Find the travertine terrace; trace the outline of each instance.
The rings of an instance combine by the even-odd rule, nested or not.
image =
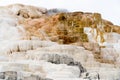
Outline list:
[[[2,6],[0,8],[0,79],[3,80],[120,80],[120,26],[114,24],[108,20],[103,19],[101,13],[80,12],[82,11],[74,12],[70,12],[64,9],[51,9],[49,10],[45,8],[35,6],[18,4],[12,4],[14,5]]]

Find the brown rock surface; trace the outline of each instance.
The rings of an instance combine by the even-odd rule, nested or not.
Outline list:
[[[88,13],[79,12],[75,12],[71,13],[61,13],[55,14],[51,16],[42,16],[41,18],[37,19],[31,19],[25,20],[23,24],[26,26],[24,26],[27,31],[27,33],[29,37],[34,36],[36,36],[44,40],[45,39],[47,39],[44,37],[48,37],[46,38],[56,42],[62,41],[62,43],[66,44],[78,42],[87,42],[89,41],[87,35],[84,31],[84,27],[89,27],[93,29],[96,29],[96,33],[97,32],[95,37],[96,41],[99,35],[100,37],[100,43],[105,42],[104,35],[106,33],[115,32],[119,33],[119,31],[120,31],[118,26],[114,25],[110,22],[102,19],[100,14],[98,13]]]

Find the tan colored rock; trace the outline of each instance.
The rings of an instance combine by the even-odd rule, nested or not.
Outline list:
[[[48,37],[46,38],[56,42],[67,44],[78,42],[88,42],[89,40],[88,41],[88,36],[84,31],[84,27],[90,27],[93,31],[90,32],[90,34],[96,34],[91,37],[94,37],[94,42],[102,43],[105,42],[104,34],[107,32],[109,33],[113,31],[113,32],[117,32],[119,33],[116,29],[114,25],[110,22],[102,19],[100,14],[98,13],[84,13],[78,12],[74,12],[72,13],[61,13],[55,14],[51,16],[46,16],[46,17],[44,16],[39,19],[32,19],[31,21],[31,19],[24,21],[26,22],[22,24],[26,25],[24,26],[27,31],[29,36],[33,36],[32,35],[39,37],[44,40],[45,39],[47,39],[43,37]],[[96,18],[96,20],[92,19],[95,18]],[[52,37],[53,36],[55,37]]]

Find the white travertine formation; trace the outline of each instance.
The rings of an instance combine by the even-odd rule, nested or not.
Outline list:
[[[30,18],[39,18],[44,15],[47,14],[47,9],[43,8],[40,8],[32,6],[18,4],[14,4],[6,7],[0,7],[0,79],[5,80],[17,80],[120,80],[120,64],[119,66],[120,60],[120,34],[113,32],[115,33],[104,33],[105,42],[101,43],[100,40],[101,37],[96,34],[97,30],[95,29],[90,28],[86,27],[84,28],[84,32],[87,34],[89,41],[88,43],[84,43],[80,46],[70,44],[72,45],[59,44],[55,42],[49,41],[51,40],[41,41],[38,37],[34,36],[31,40],[27,38],[27,32],[24,28],[22,23],[20,25],[21,19],[23,23],[25,19]],[[96,39],[96,35],[97,37],[97,42]],[[44,79],[39,79],[42,78]]]
[[[26,18],[40,18],[38,17],[42,16],[43,13],[44,15],[47,11],[47,9],[38,7],[31,6],[27,5],[25,6],[21,4],[16,4],[12,5],[9,5],[8,8],[11,12],[13,12],[14,15],[16,15]]]

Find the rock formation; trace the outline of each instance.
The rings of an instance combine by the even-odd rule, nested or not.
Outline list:
[[[19,4],[15,4],[7,6],[0,6],[0,79],[3,80],[72,80],[70,79],[77,80],[120,80],[120,64],[119,66],[120,60],[120,26],[115,25],[111,22],[107,20],[103,19],[100,13],[78,12],[69,12],[63,9],[52,9],[48,10],[45,8]]]

